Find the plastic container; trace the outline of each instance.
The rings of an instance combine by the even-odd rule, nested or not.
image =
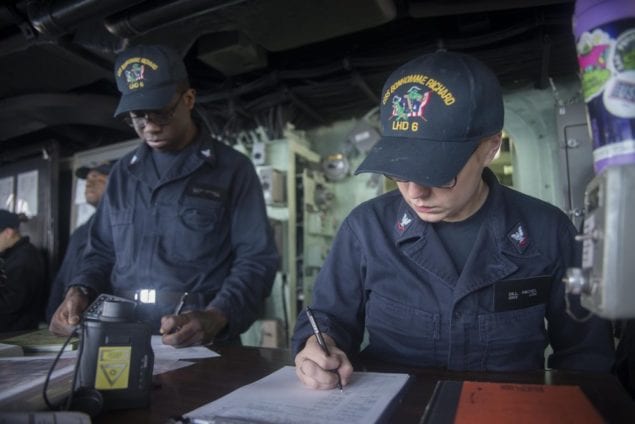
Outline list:
[[[635,0],[577,0],[573,20],[573,29],[575,36],[582,87],[587,108],[593,146],[594,167],[596,174],[609,166],[635,164]]]

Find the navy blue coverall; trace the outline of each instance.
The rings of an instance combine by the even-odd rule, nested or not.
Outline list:
[[[158,302],[146,318],[158,331],[160,316],[172,313],[178,300],[174,295],[169,302],[161,302],[162,294],[188,291],[190,295],[185,310],[215,307],[227,316],[228,326],[215,340],[235,339],[252,324],[271,290],[279,260],[268,219],[260,181],[252,164],[247,157],[226,145],[213,141],[206,132],[200,130],[197,138],[167,171],[157,178],[150,149],[145,143],[119,160],[112,169],[105,193],[95,214],[80,272],[73,278],[72,283],[92,287],[97,293],[108,292],[129,297],[130,290],[156,289]]]
[[[491,171],[485,168],[483,176],[491,191],[484,207],[489,208],[464,268],[460,275],[431,224],[420,220],[396,190],[366,202],[354,209],[342,224],[328,257],[315,283],[312,307],[322,331],[330,335],[349,357],[354,358],[361,346],[366,327],[369,341],[362,355],[385,361],[423,367],[437,367],[458,370],[491,370],[502,371],[544,369],[544,349],[550,343],[554,351],[547,362],[551,368],[609,371],[614,357],[610,322],[594,318],[580,324],[565,313],[564,285],[561,280],[567,267],[572,266],[580,252],[574,240],[575,229],[566,215],[554,206],[500,185]],[[304,314],[299,314],[293,341],[294,354],[298,352],[313,332]],[[578,317],[588,314],[579,307],[578,299],[571,299],[573,311]]]
[[[66,252],[61,265],[52,283],[46,309],[46,321],[50,322],[59,305],[63,302],[67,284],[71,281],[73,276],[81,265],[84,250],[87,242],[89,226],[93,218],[93,214],[89,219],[73,231],[67,246]]]

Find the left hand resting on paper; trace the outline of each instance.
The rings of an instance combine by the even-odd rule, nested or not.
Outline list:
[[[324,333],[324,338],[330,352],[330,356],[326,355],[314,336],[309,337],[303,349],[295,356],[296,373],[301,382],[310,388],[319,389],[332,389],[336,387],[339,379],[335,373],[339,374],[342,386],[347,385],[353,372],[353,367],[345,353],[337,347],[333,339]]]

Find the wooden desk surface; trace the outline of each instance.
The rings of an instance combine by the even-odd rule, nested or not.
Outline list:
[[[231,346],[216,349],[222,357],[199,360],[196,364],[156,376],[157,387],[153,390],[150,408],[132,410],[110,411],[95,419],[94,423],[165,423],[169,417],[181,415],[269,374],[284,365],[293,365],[288,350]],[[635,423],[635,404],[612,375],[556,371],[521,373],[501,373],[457,372],[389,366],[384,364],[367,362],[362,367],[369,371],[406,372],[415,377],[390,420],[395,423],[418,423],[437,381],[441,379],[491,381],[523,383],[579,385],[608,423]]]

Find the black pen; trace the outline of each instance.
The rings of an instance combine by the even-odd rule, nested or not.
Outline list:
[[[315,335],[318,343],[322,349],[326,356],[330,356],[330,352],[326,344],[321,331],[320,330],[313,314],[310,308],[306,306],[306,314],[312,327],[314,335]],[[330,370],[337,375],[338,379],[337,385],[340,391],[343,391],[341,382],[341,378],[337,370]]]
[[[174,315],[180,315],[184,306],[189,293],[187,292],[188,291],[184,292],[180,299],[179,303],[177,305],[174,312]]]

